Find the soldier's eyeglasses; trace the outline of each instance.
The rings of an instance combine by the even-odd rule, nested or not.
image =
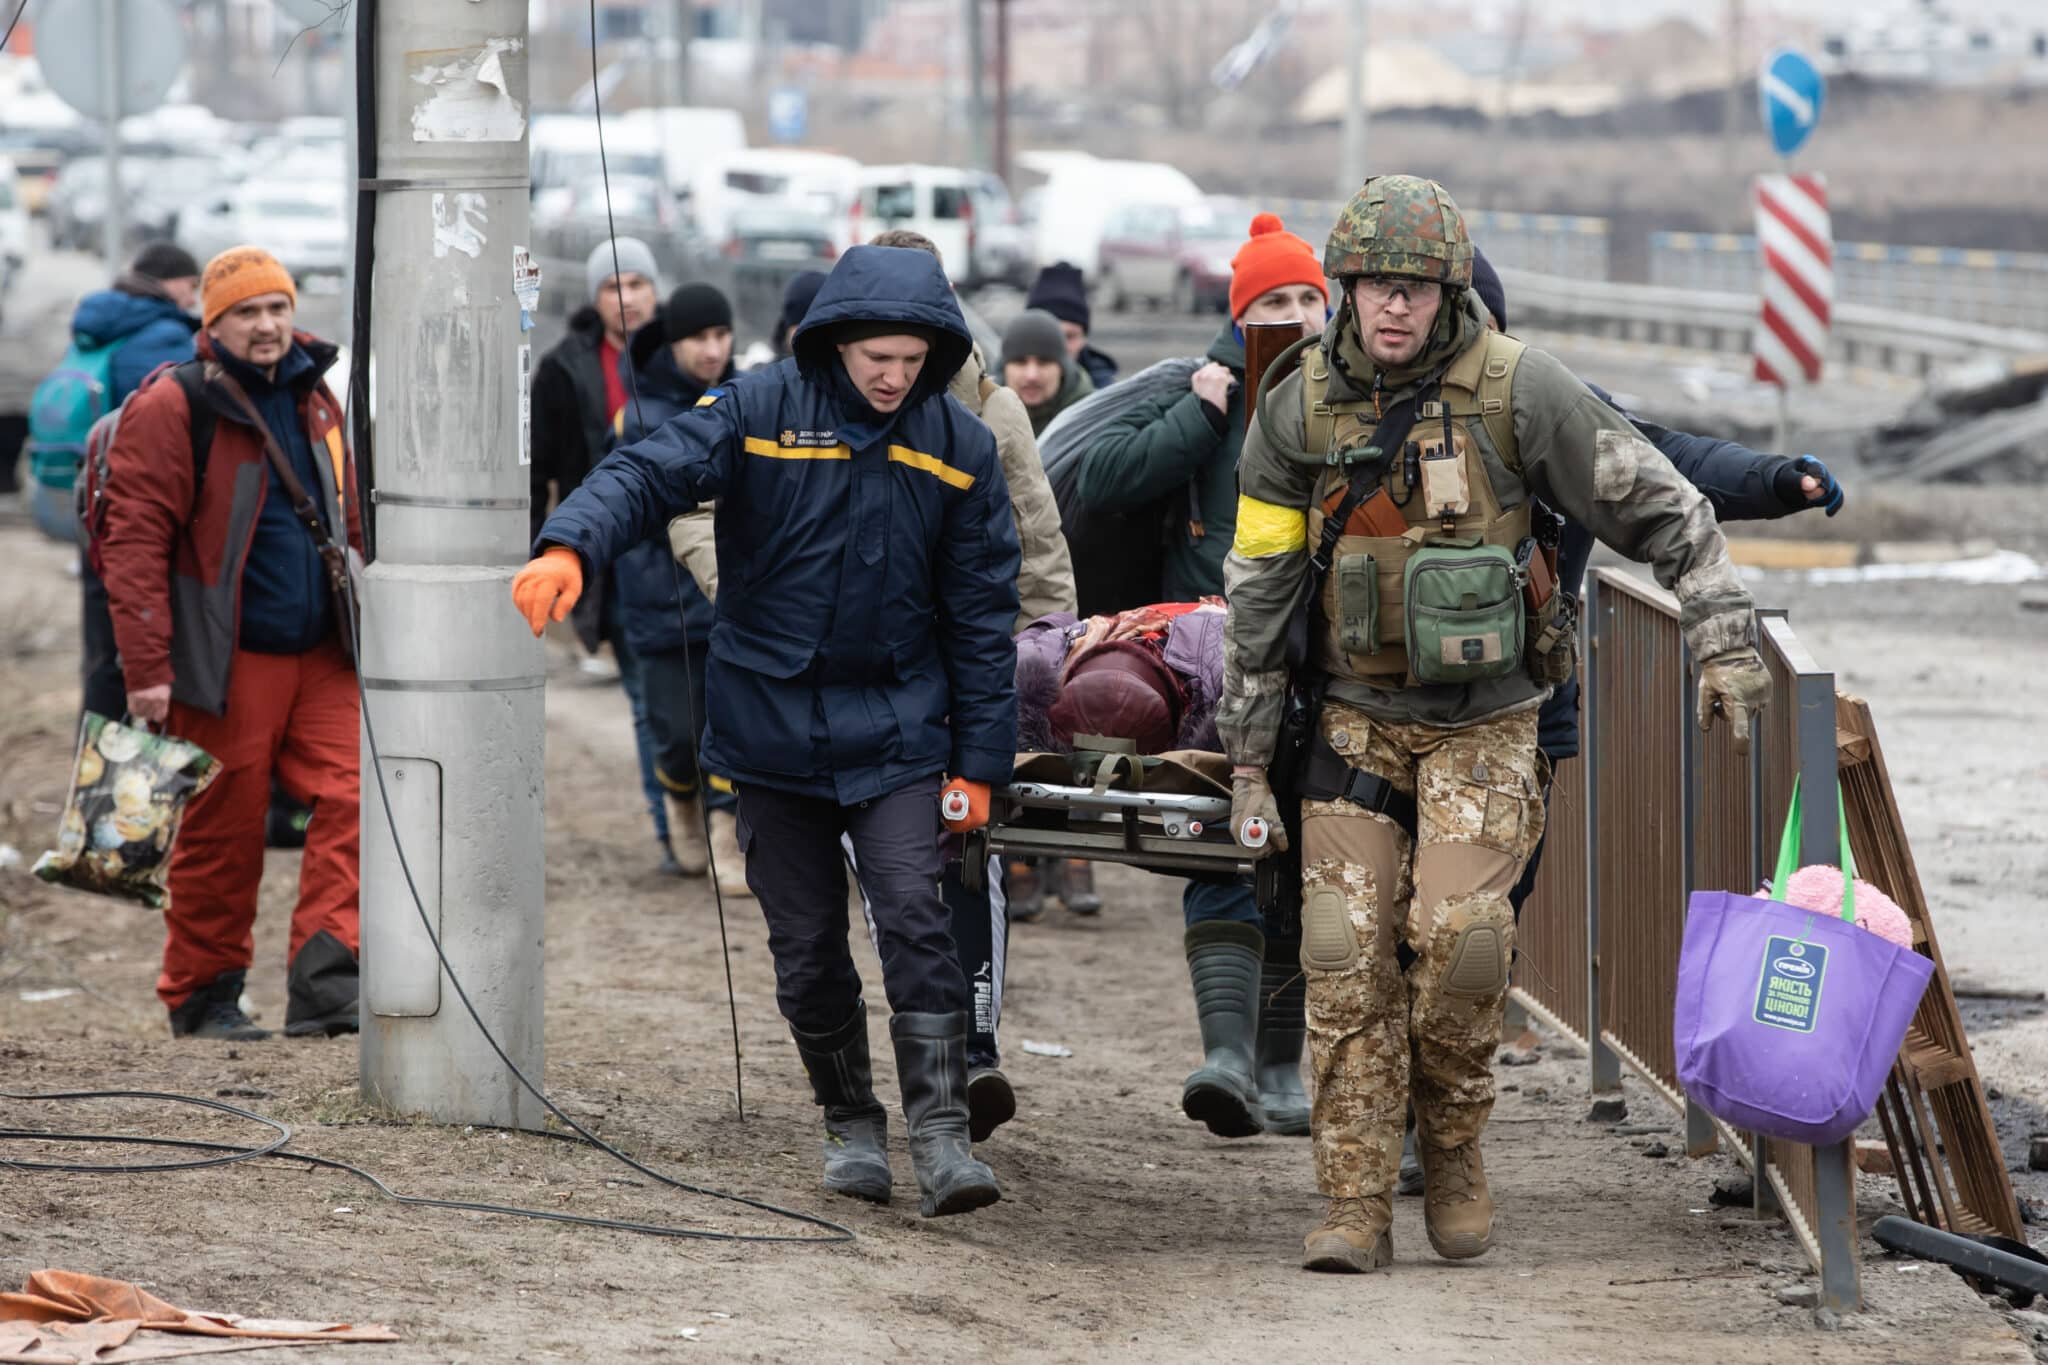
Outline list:
[[[1397,293],[1412,306],[1432,303],[1440,300],[1442,288],[1439,282],[1400,277],[1364,276],[1359,279],[1357,288],[1360,299],[1376,306],[1388,304]]]

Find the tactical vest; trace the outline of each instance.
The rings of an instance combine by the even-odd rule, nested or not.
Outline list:
[[[1428,543],[1450,541],[1500,546],[1512,553],[1532,533],[1532,498],[1523,482],[1509,399],[1514,374],[1526,346],[1498,332],[1488,331],[1481,342],[1468,347],[1443,374],[1436,399],[1422,403],[1404,450],[1392,453],[1383,485],[1409,525],[1402,536],[1343,535],[1338,539],[1322,588],[1316,661],[1330,678],[1398,688],[1417,685],[1405,644],[1404,571],[1411,557]],[[1307,538],[1310,548],[1320,544],[1326,508],[1340,498],[1353,473],[1343,455],[1371,445],[1377,418],[1373,399],[1330,403],[1328,357],[1321,345],[1305,349],[1301,363],[1307,451],[1324,451],[1328,466],[1319,478],[1308,513]],[[1366,620],[1356,609],[1363,597],[1374,607]],[[1352,609],[1347,627],[1346,590]]]

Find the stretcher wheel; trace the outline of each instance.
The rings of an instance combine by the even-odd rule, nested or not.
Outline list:
[[[986,831],[976,831],[965,836],[961,870],[961,881],[964,889],[977,895],[985,893],[988,889],[989,840]]]

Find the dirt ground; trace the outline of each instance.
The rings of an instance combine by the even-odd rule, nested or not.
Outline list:
[[[1869,1252],[1864,1279],[1871,1310],[1828,1332],[1778,1291],[1813,1281],[1787,1231],[1707,1199],[1730,1159],[1687,1162],[1672,1113],[1637,1088],[1624,1126],[1589,1124],[1583,1058],[1553,1044],[1538,1064],[1505,1071],[1488,1157],[1503,1208],[1499,1248],[1483,1260],[1452,1267],[1428,1253],[1416,1200],[1397,1209],[1395,1267],[1376,1279],[1309,1277],[1295,1268],[1300,1236],[1320,1211],[1301,1139],[1216,1140],[1178,1114],[1178,1086],[1197,1049],[1172,885],[1140,874],[1104,873],[1108,910],[1092,921],[1054,912],[1014,933],[1004,1038],[1023,1113],[983,1149],[1004,1183],[1005,1202],[970,1219],[919,1220],[897,1125],[898,1200],[885,1210],[831,1200],[816,1189],[815,1114],[774,1005],[763,930],[748,904],[727,906],[745,1064],[747,1119],[737,1120],[717,926],[707,892],[652,877],[621,696],[580,678],[563,655],[549,696],[547,1082],[566,1108],[665,1171],[841,1219],[859,1235],[850,1246],[810,1247],[674,1241],[391,1204],[351,1177],[278,1162],[146,1177],[10,1173],[0,1180],[0,1286],[46,1265],[135,1279],[179,1304],[247,1313],[388,1322],[404,1345],[303,1348],[298,1359],[355,1361],[943,1359],[1178,1361],[1285,1353],[1432,1361],[2020,1361],[2033,1357],[2014,1327],[1947,1272]],[[774,1234],[805,1230],[655,1188],[595,1153],[532,1137],[442,1128],[368,1112],[357,1099],[354,1042],[173,1043],[151,991],[162,932],[152,912],[49,889],[16,871],[0,873],[0,1089],[150,1089],[226,1098],[291,1124],[297,1149],[366,1165],[405,1192]],[[1875,700],[1935,897],[1952,965],[1988,983],[2039,984],[2043,942],[2026,912],[2045,868],[2040,752],[2013,774],[2011,725],[2030,713],[2023,684],[2043,661],[2038,616],[1950,587],[1910,608],[1881,591],[1813,587],[1773,582]],[[74,726],[75,597],[64,552],[15,522],[0,537],[0,839],[32,859],[54,832]],[[250,1139],[248,1127],[159,1105],[7,1103],[7,1126]],[[1981,1022],[1979,1063],[2039,1119],[2048,1036],[2023,1010]],[[266,1021],[282,1018],[283,935],[296,858],[275,853],[268,869],[251,994]],[[104,1152],[7,1144],[6,1157],[106,1160]],[[882,1093],[894,1094],[882,1010],[870,1012]],[[1882,1182],[1864,1182],[1865,1221],[1891,1208]],[[1071,1059],[1027,1055],[1024,1039],[1066,1044]],[[1977,658],[1963,690],[1940,661]]]

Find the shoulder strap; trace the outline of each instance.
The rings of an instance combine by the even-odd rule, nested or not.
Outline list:
[[[241,417],[253,427],[261,440],[273,474],[282,482],[293,505],[293,512],[313,537],[324,558],[335,547],[333,538],[321,521],[316,503],[292,469],[288,458],[252,402],[235,379],[223,371],[212,377],[219,389],[227,395]]]
[[[171,376],[184,392],[188,407],[191,453],[193,462],[195,495],[205,479],[216,421],[214,410],[205,393],[205,362],[196,358],[171,366]]]
[[[1324,350],[1319,343],[1304,351],[1299,369],[1303,377],[1302,395],[1306,450],[1327,452],[1334,438],[1335,415],[1327,401],[1329,374],[1328,361]]]
[[[1473,395],[1478,414],[1493,445],[1510,471],[1520,475],[1519,447],[1514,430],[1511,396],[1514,375],[1527,344],[1500,332],[1488,330],[1482,344],[1471,346],[1453,362],[1444,375],[1444,387]]]

